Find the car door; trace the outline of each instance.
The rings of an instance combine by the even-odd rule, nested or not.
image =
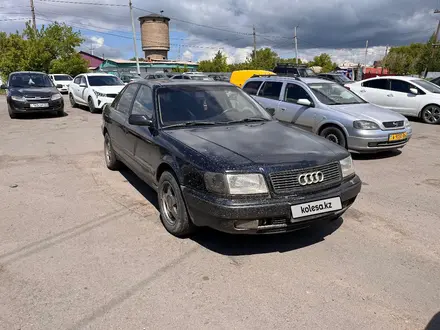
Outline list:
[[[413,116],[417,116],[419,112],[420,108],[420,95],[422,92],[420,89],[413,85],[409,82],[397,79],[389,79],[390,85],[390,90],[387,97],[386,107],[390,109],[405,115]],[[412,88],[418,90],[419,95],[414,94],[409,90]]]
[[[129,166],[133,165],[134,151],[134,143],[129,137],[127,123],[128,125],[128,118],[134,98],[136,92],[139,86],[138,84],[128,84],[121,92],[111,105],[109,111],[105,112],[110,114],[103,119],[107,122],[108,131],[111,139],[112,145],[117,153],[122,157]]]
[[[133,125],[127,122],[127,137],[130,143],[134,145],[134,165],[139,172],[143,174],[145,180],[151,185],[155,185],[155,169],[157,169],[160,163],[160,152],[159,147],[155,144],[156,129],[150,127]],[[145,116],[149,119],[153,120],[154,115],[153,92],[149,86],[141,84],[134,99],[130,115],[141,115]]]
[[[81,81],[82,77],[82,75],[78,75],[80,76],[76,76],[72,83],[69,87],[72,94],[74,95],[75,99],[75,100],[79,100],[79,85]]]
[[[87,80],[85,76],[82,76],[81,79],[80,83],[78,87],[78,97],[80,101],[81,102],[87,104],[87,98],[86,91],[88,87],[88,85]]]
[[[278,81],[264,81],[258,92],[254,97],[254,99],[270,112],[276,113],[279,107],[281,91],[282,89],[283,83]]]
[[[389,82],[387,78],[378,78],[376,79],[368,80],[361,83],[361,87],[357,93],[361,97],[367,101],[375,105],[385,107],[388,101],[389,87]]]
[[[316,115],[316,110],[314,107],[301,105],[297,103],[299,99],[306,99],[310,101],[313,106],[314,102],[312,96],[301,86],[296,83],[292,82],[286,84],[283,94],[283,97],[278,110],[276,112],[274,117],[279,120],[291,123],[307,130],[312,131],[314,126]]]

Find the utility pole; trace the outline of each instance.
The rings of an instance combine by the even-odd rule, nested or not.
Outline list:
[[[253,47],[254,51],[253,55],[253,59],[255,62],[257,58],[256,47],[256,32],[254,24],[253,26]]]
[[[386,47],[384,59],[382,60],[381,67],[382,67],[381,70],[381,75],[383,75],[383,71],[385,64],[386,58],[388,51],[388,46],[389,48],[388,44]]]
[[[181,46],[179,43],[178,54],[178,59],[180,62],[181,58]]]
[[[298,49],[297,34],[297,30],[298,26],[295,26],[294,31],[294,35],[295,49],[296,65],[298,65]]]
[[[92,42],[89,48],[91,52],[91,55],[94,55],[94,49],[95,49],[93,45],[93,44]]]
[[[129,5],[131,20],[132,26],[133,40],[134,46],[134,50],[136,61],[137,73],[140,77],[140,71],[139,60],[137,50],[136,33],[133,16],[132,6],[132,2],[133,1],[129,0]]]
[[[368,48],[368,39],[366,42],[365,54],[364,63],[365,67],[367,66],[367,62]]]
[[[437,25],[437,28],[434,36],[434,40],[432,44],[431,58],[429,62],[431,62],[432,64],[434,57],[435,53],[434,49],[439,46],[437,43],[438,39],[438,35],[440,31],[440,18]],[[424,78],[426,78],[429,70],[429,64],[431,63],[428,63],[425,69],[424,76]],[[439,11],[438,9],[433,12],[436,14],[440,13],[440,9]]]
[[[32,25],[34,30],[36,30],[36,21],[35,12],[34,1],[32,0],[30,0],[31,11],[32,15]]]

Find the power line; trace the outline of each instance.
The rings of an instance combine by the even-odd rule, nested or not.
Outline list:
[[[37,0],[40,2],[48,2],[61,3],[72,4],[91,5],[101,6],[114,7],[128,7],[128,5],[120,4],[102,3],[98,3],[75,1],[54,0],[53,0]]]
[[[17,21],[30,20],[30,17],[23,17],[21,18],[14,18],[0,19],[0,21]]]

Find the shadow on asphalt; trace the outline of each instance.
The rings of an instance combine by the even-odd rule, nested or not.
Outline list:
[[[157,197],[157,193],[148,185],[144,182],[134,173],[129,169],[125,167],[120,170],[121,175],[140,193],[158,210],[159,210],[159,206]]]
[[[16,121],[17,120],[29,120],[48,119],[53,119],[67,117],[68,115],[65,111],[62,116],[58,116],[55,112],[44,112],[42,113],[37,113],[21,114],[17,115]]]
[[[206,228],[201,229],[192,239],[205,248],[217,253],[228,256],[234,256],[260,254],[276,252],[283,253],[303,248],[324,241],[326,236],[330,235],[338,229],[344,223],[341,217],[334,221],[324,223],[319,226],[315,226],[292,232],[283,234],[259,235],[236,235],[219,232]]]
[[[439,330],[440,328],[440,312],[438,312],[438,313],[434,315],[425,328],[425,330]]]
[[[395,157],[401,154],[403,152],[400,150],[393,150],[391,151],[386,151],[377,153],[369,154],[360,154],[352,153],[352,156],[353,160],[358,160],[362,161],[367,160],[374,160],[390,158]]]

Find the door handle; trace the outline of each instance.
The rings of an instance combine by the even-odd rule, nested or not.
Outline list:
[[[281,111],[285,111],[287,109],[285,108],[280,108]]]
[[[367,91],[362,89],[359,91],[363,93]]]
[[[387,94],[388,97],[393,97],[393,94]]]

